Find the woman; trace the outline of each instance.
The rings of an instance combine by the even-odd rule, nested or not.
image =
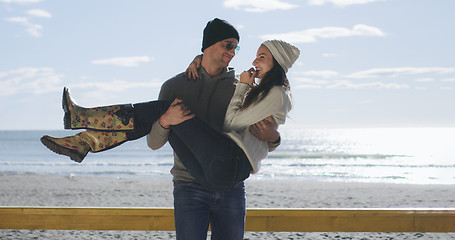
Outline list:
[[[186,116],[186,121],[171,127],[169,142],[189,172],[202,184],[210,189],[219,190],[229,188],[247,178],[250,173],[255,173],[259,170],[261,160],[267,157],[268,151],[267,143],[255,138],[248,130],[249,126],[270,116],[279,124],[283,124],[291,107],[288,84],[286,73],[298,57],[300,52],[298,48],[288,43],[278,40],[270,40],[262,43],[258,50],[256,59],[252,62],[255,69],[251,68],[240,75],[240,79],[226,113],[224,128],[225,133],[221,133],[211,128],[207,124],[196,118],[187,109]],[[146,135],[150,132],[151,124],[160,118],[170,105],[182,104],[180,100],[176,99],[171,103],[167,101],[155,101],[144,103],[92,108],[82,108],[76,105],[65,87],[63,96],[64,120],[66,129],[90,129],[75,135],[63,138],[55,138],[48,136],[44,136],[40,139],[44,145],[56,153],[66,155],[77,162],[81,162],[88,152],[97,152],[109,149],[129,140],[137,139]],[[253,81],[256,77],[262,80],[257,86]]]

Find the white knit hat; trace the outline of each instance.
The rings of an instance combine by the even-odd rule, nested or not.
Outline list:
[[[272,54],[275,59],[284,70],[287,74],[288,69],[292,67],[292,66],[299,56],[300,54],[300,50],[295,46],[291,44],[281,40],[268,40],[262,43],[262,44],[266,46]]]

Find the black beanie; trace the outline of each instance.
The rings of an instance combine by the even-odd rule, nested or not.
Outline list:
[[[208,22],[203,32],[202,52],[207,48],[220,41],[229,38],[236,38],[239,42],[239,35],[236,29],[230,24],[227,21],[216,18]]]

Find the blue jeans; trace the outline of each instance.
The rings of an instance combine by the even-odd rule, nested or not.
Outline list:
[[[174,197],[175,223],[177,238],[179,240],[206,240],[208,228],[210,223],[212,236],[212,240],[238,240],[243,239],[245,221],[246,207],[245,192],[244,183],[242,182],[230,190],[217,192],[210,191],[201,185],[197,183],[178,181],[174,183]]]

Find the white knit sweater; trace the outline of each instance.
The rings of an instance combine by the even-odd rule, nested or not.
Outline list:
[[[286,91],[280,86],[274,86],[263,99],[257,103],[249,106],[247,109],[241,110],[246,94],[250,87],[248,84],[238,83],[235,91],[227,110],[224,125],[224,130],[229,137],[244,151],[248,158],[253,169],[252,172],[253,174],[258,172],[261,165],[261,161],[267,157],[269,148],[267,142],[261,141],[249,132],[248,127],[272,115],[275,120],[279,125],[284,124],[288,113],[291,108],[291,102],[290,97]]]

